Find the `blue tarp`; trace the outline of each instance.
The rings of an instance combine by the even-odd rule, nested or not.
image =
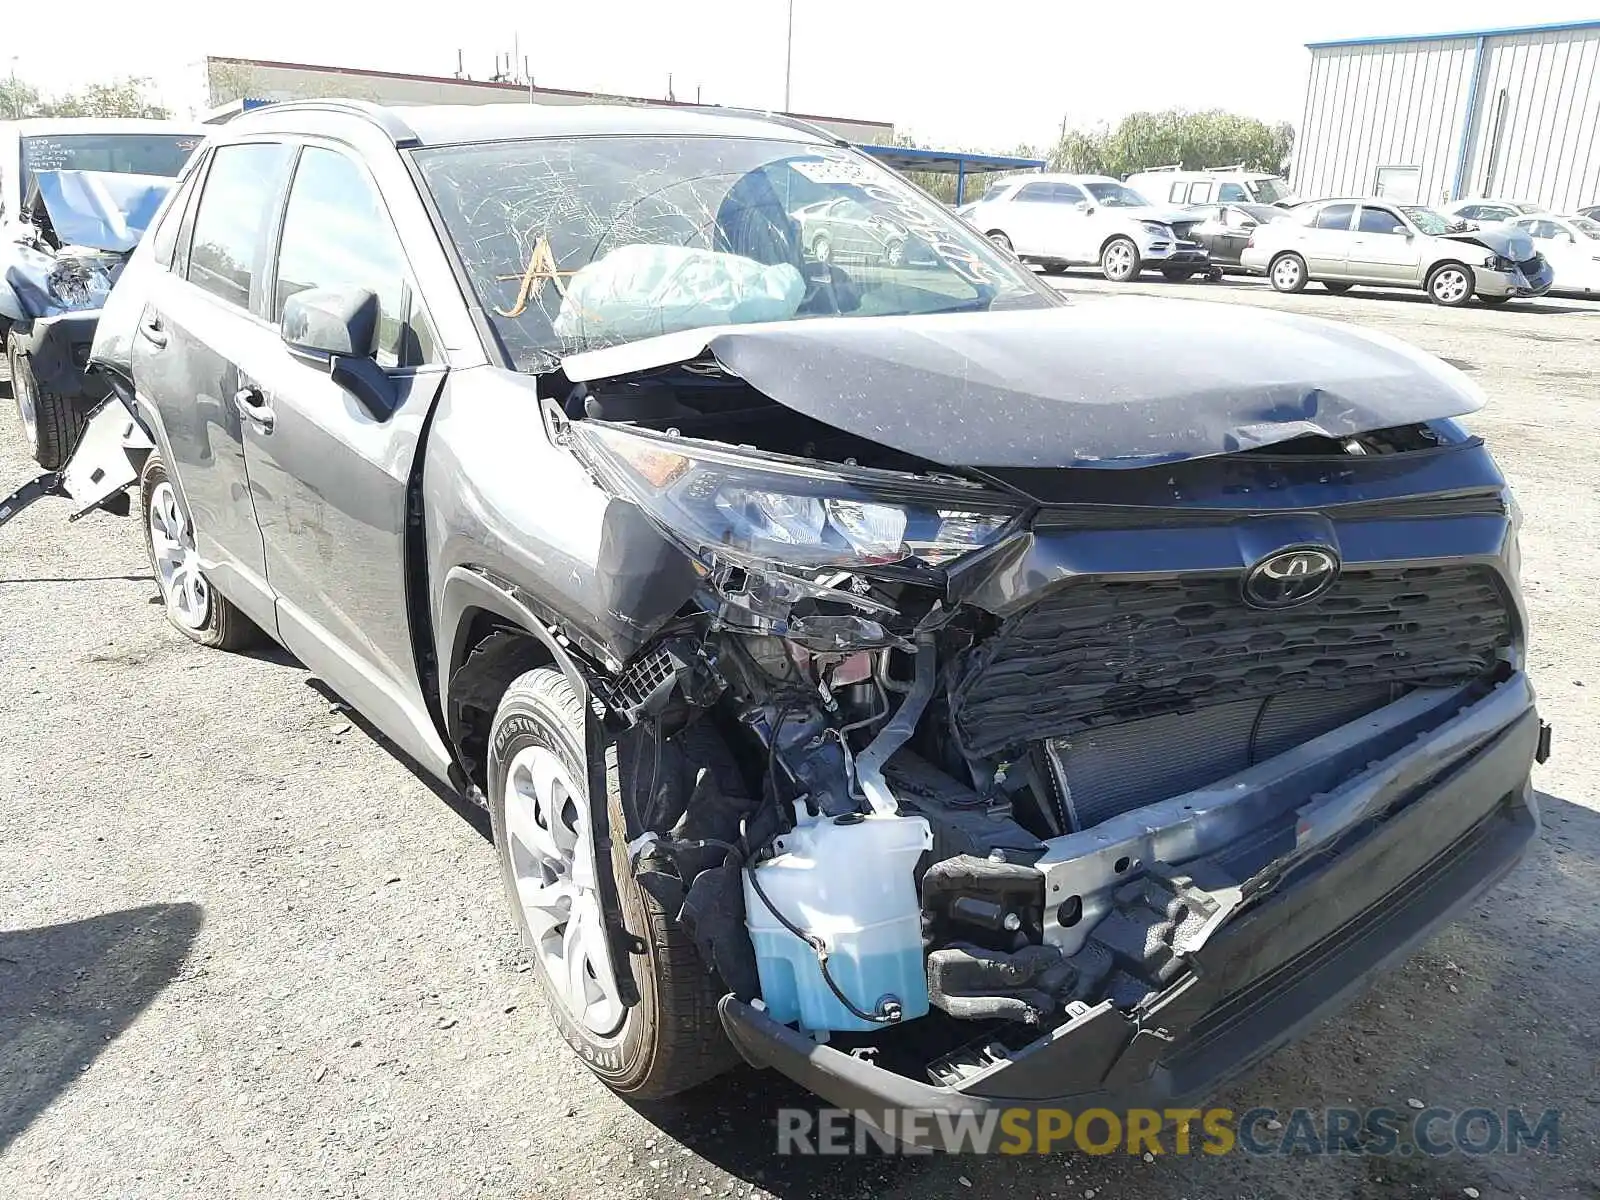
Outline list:
[[[165,177],[88,171],[64,170],[39,172],[34,180],[59,243],[116,252],[132,251],[141,238],[175,181]]]

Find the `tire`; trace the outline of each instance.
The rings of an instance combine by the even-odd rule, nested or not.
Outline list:
[[[813,240],[811,247],[812,256],[817,262],[826,263],[831,262],[831,239],[825,234],[818,234]]]
[[[1110,240],[1101,250],[1100,265],[1103,276],[1109,281],[1121,283],[1131,281],[1139,275],[1141,268],[1140,257],[1137,246],[1130,238],[1117,237]]]
[[[1351,283],[1339,281],[1322,281],[1321,286],[1330,293],[1337,295],[1341,295],[1350,291],[1353,286]]]
[[[223,650],[241,650],[256,644],[262,636],[260,629],[202,576],[193,544],[192,524],[158,454],[151,454],[140,477],[141,514],[148,557],[168,619],[185,636],[202,645]]]
[[[559,669],[538,668],[521,675],[506,691],[496,713],[490,737],[488,775],[491,822],[508,902],[562,1036],[594,1074],[617,1093],[638,1100],[656,1100],[694,1088],[739,1061],[721,1026],[716,1007],[722,991],[690,939],[669,913],[635,882],[622,837],[613,837],[612,859],[625,927],[646,945],[623,965],[632,972],[641,1001],[632,1008],[617,1009],[606,997],[590,956],[576,958],[580,988],[600,995],[579,1013],[570,999],[572,992],[550,973],[562,968],[569,943],[565,925],[545,929],[542,951],[530,920],[551,920],[549,910],[524,904],[518,881],[536,877],[561,884],[561,871],[540,873],[539,842],[557,843],[564,834],[575,833],[572,859],[584,850],[588,828],[585,717],[581,702]],[[544,772],[555,772],[561,792],[543,809],[557,818],[540,821],[540,808],[530,798]],[[613,831],[624,828],[615,764],[608,764],[608,804]],[[598,921],[598,900],[587,900],[569,875],[565,881],[578,898],[567,901],[567,913],[577,909],[591,922]],[[520,810],[511,816],[521,835],[511,834],[507,811],[513,795]],[[558,941],[564,954],[558,963],[553,954]],[[574,813],[571,825],[560,818]]]
[[[907,244],[905,239],[896,238],[886,244],[883,253],[885,264],[892,268],[900,268],[906,266],[907,252]]]
[[[1167,267],[1161,270],[1162,277],[1170,282],[1179,283],[1186,282],[1197,273],[1195,268]]]
[[[1009,253],[1015,253],[1013,244],[1009,238],[1004,232],[997,230],[991,230],[985,236],[1000,249]]]
[[[1306,264],[1298,254],[1284,253],[1273,259],[1268,268],[1268,278],[1274,290],[1284,293],[1297,293],[1303,291],[1307,282]]]
[[[18,353],[14,338],[7,337],[7,360],[13,394],[30,454],[40,466],[48,470],[59,469],[67,460],[87,422],[70,398],[41,387],[33,373],[28,356]]]
[[[1477,298],[1479,302],[1487,306],[1494,307],[1499,307],[1509,302],[1513,298],[1510,294],[1505,295],[1495,296],[1479,294]]]
[[[1460,307],[1471,301],[1474,291],[1474,278],[1470,268],[1458,262],[1448,261],[1439,264],[1429,273],[1425,286],[1430,301],[1445,307]]]

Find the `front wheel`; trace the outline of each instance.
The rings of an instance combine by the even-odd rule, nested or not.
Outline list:
[[[1275,258],[1269,268],[1269,280],[1274,289],[1283,293],[1298,293],[1305,288],[1307,281],[1307,271],[1305,261],[1297,254],[1287,253]]]
[[[890,241],[884,248],[883,255],[886,266],[893,268],[898,268],[906,266],[908,253],[906,240],[898,238]]]
[[[826,234],[819,234],[813,241],[811,247],[812,258],[821,263],[829,263],[832,257],[831,241]]]
[[[1459,307],[1466,304],[1473,296],[1474,282],[1470,268],[1458,263],[1448,262],[1435,267],[1427,279],[1426,287],[1429,298],[1435,303],[1447,307]]]
[[[1104,246],[1100,259],[1100,264],[1103,276],[1109,281],[1121,283],[1131,280],[1137,276],[1140,270],[1140,257],[1137,246],[1130,238],[1119,237],[1113,239]]]
[[[1004,232],[997,230],[991,230],[985,236],[998,248],[1009,253],[1014,253],[1014,245]]]
[[[209,583],[202,571],[191,521],[160,458],[153,453],[146,463],[140,479],[141,509],[149,558],[165,610],[171,623],[185,636],[202,645],[227,650],[243,649],[255,643],[261,634],[257,626]]]
[[[515,679],[502,698],[491,731],[488,771],[491,822],[508,901],[562,1036],[602,1081],[619,1093],[640,1100],[658,1099],[690,1089],[732,1066],[736,1058],[715,1010],[720,993],[689,937],[670,912],[638,885],[627,858],[622,807],[614,771],[607,771],[610,847],[598,847],[590,817],[584,707],[560,670],[539,667]],[[639,940],[641,950],[616,963],[609,947],[596,880],[596,853],[610,853],[625,928]],[[632,973],[640,1003],[625,1008],[616,983],[618,969]]]
[[[8,333],[6,354],[13,395],[29,452],[38,464],[48,470],[58,469],[68,460],[86,423],[72,400],[40,385],[33,371],[29,357],[19,352],[13,339]]]

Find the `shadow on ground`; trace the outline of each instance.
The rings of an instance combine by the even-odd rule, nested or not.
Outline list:
[[[70,1085],[178,973],[202,924],[202,909],[191,903],[150,905],[56,925],[0,932],[0,1151],[6,1147]]]
[[[1461,1195],[1471,1186],[1486,1200],[1519,1197],[1593,1199],[1598,1193],[1588,1181],[1600,1084],[1589,1073],[1594,1051],[1575,999],[1600,993],[1600,912],[1592,902],[1600,864],[1600,813],[1542,794],[1543,834],[1526,861],[1509,879],[1345,1011],[1226,1088],[1213,1101],[1238,1113],[1260,1105],[1278,1109],[1395,1106],[1406,1114],[1411,1096],[1459,1110],[1479,1105],[1561,1110],[1560,1149],[1507,1156],[1344,1158],[1317,1174],[1328,1190],[1306,1191],[1301,1155],[1164,1156],[1149,1162],[1125,1154],[1003,1158],[895,1156],[875,1151],[861,1157],[778,1157],[776,1111],[787,1106],[815,1111],[820,1102],[775,1073],[741,1069],[672,1102],[636,1106],[642,1116],[709,1162],[780,1197],[1011,1194],[1031,1196],[1138,1195],[1149,1200],[1215,1195],[1310,1200],[1324,1196],[1369,1200]]]

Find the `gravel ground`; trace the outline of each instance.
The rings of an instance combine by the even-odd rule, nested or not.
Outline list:
[[[1492,401],[1471,423],[1492,441],[1525,506],[1524,577],[1535,626],[1531,663],[1556,734],[1556,758],[1536,774],[1547,824],[1536,853],[1505,885],[1349,1010],[1217,1097],[1226,1107],[1427,1104],[1556,1107],[1562,1112],[1558,1152],[1475,1159],[1228,1158],[776,1158],[773,1109],[805,1098],[778,1077],[742,1070],[675,1104],[630,1107],[593,1081],[559,1042],[503,914],[485,823],[436,792],[284,654],[233,656],[196,648],[167,626],[155,602],[137,523],[100,515],[69,528],[60,503],[42,502],[0,536],[0,1196],[774,1196],[1210,1198],[1600,1197],[1595,1130],[1600,1094],[1590,1003],[1600,983],[1595,695],[1600,691],[1600,582],[1593,416],[1600,403],[1600,307],[1555,301],[1448,312],[1406,296],[1277,296],[1255,283],[1116,289],[1292,308],[1401,334],[1474,375]],[[14,419],[0,419],[0,487],[29,476]],[[1054,282],[1096,304],[1110,287],[1080,274]]]

